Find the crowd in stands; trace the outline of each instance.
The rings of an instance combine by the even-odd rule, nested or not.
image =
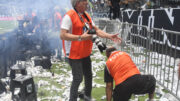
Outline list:
[[[180,0],[90,0],[88,1],[92,4],[91,5],[92,12],[96,12],[98,13],[105,12],[113,16],[111,17],[110,15],[110,19],[114,19],[118,17],[119,15],[119,13],[118,12],[129,9],[134,10],[148,9],[152,9],[165,8],[172,7],[174,8],[179,7],[180,3]],[[14,16],[12,10],[9,10],[7,5],[5,7],[3,3],[0,5],[0,17],[6,16]],[[24,8],[22,8],[23,10],[19,7],[18,8],[20,9],[16,9],[16,14],[20,14],[25,13]],[[51,9],[51,11],[54,11],[54,9]],[[6,4],[8,3],[6,2],[3,2]],[[14,3],[9,3],[11,5]],[[16,5],[15,3],[14,5]],[[16,8],[15,6],[14,8]]]
[[[97,9],[97,8],[99,9],[100,7],[100,10],[105,9],[108,7],[106,6],[113,5],[114,2],[115,4],[115,2],[120,5],[120,8],[128,9],[126,8],[133,9],[137,9],[143,6],[144,7],[143,5],[145,5],[145,9],[154,9],[162,7],[164,8],[171,7],[179,7],[180,3],[180,0],[88,0],[94,5],[93,9]]]
[[[180,2],[180,0],[89,0],[90,2],[93,6],[91,7],[93,12],[100,13],[106,13],[104,12],[108,13],[110,19],[114,19],[119,18],[121,11],[128,10],[138,10],[153,9],[168,8],[172,7],[170,8],[179,8]]]

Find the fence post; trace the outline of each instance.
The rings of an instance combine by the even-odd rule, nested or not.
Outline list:
[[[150,71],[149,68],[150,70],[149,66],[150,62],[150,48],[151,44],[150,46],[151,42],[151,28],[147,27],[146,26],[147,31],[147,35],[146,44],[146,49],[147,47],[146,52],[146,59],[145,57],[146,61],[145,65],[146,71],[145,69],[146,73],[148,73],[149,75]]]

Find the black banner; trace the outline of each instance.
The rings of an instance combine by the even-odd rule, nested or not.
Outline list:
[[[144,10],[136,11],[134,10],[130,11],[126,11],[122,12],[122,21],[125,22],[131,23],[139,25],[144,25],[149,27],[147,28],[156,28],[163,29],[180,32],[180,9],[162,9],[156,10],[153,9],[149,10]],[[151,47],[152,45],[153,49],[156,49],[155,45],[156,46],[161,46],[162,49],[160,49],[161,53],[165,53],[174,57],[180,57],[180,34],[176,34],[164,32],[156,33],[157,32],[152,32],[150,33],[152,37],[151,42]],[[164,49],[167,51],[165,52],[162,51]],[[153,50],[158,52],[160,52],[157,50]],[[134,33],[137,34],[139,33]],[[139,35],[141,36],[140,33]],[[136,38],[138,37],[133,37]],[[137,32],[139,32],[138,30]],[[145,37],[147,37],[146,35]]]
[[[153,10],[148,10],[134,11],[136,10],[130,11],[124,11],[123,14],[123,22],[127,22],[140,25],[145,25],[149,27],[151,27],[158,28],[163,29],[161,28],[174,31],[180,31],[180,9],[163,9],[157,10],[151,9]]]

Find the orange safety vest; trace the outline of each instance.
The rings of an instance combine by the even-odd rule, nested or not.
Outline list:
[[[116,51],[112,53],[108,59],[106,63],[107,67],[109,71],[109,72],[115,81],[115,85],[117,85],[121,83],[127,79],[128,78],[136,74],[140,74],[140,72],[133,61],[132,60],[131,58],[127,53],[119,51]]]
[[[91,54],[92,50],[92,44],[93,46],[92,40],[85,40],[81,41],[71,41],[70,51],[69,56],[70,59],[81,59],[87,57]],[[70,18],[72,22],[72,34],[77,35],[82,35],[83,33],[84,22],[87,22],[90,26],[92,28],[91,24],[89,24],[93,22],[92,21],[90,17],[86,12],[86,14],[90,21],[89,23],[88,21],[83,14],[82,17],[84,21],[83,23],[82,21],[81,21],[79,16],[77,12],[76,11],[72,9],[73,10],[71,10],[66,13]],[[64,51],[66,51],[65,49]]]

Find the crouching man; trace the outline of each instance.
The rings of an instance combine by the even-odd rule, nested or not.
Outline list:
[[[106,95],[107,101],[111,101],[111,100],[113,96],[113,101],[128,101],[130,98],[132,94],[143,94],[148,93],[149,95],[149,101],[152,101],[154,94],[156,82],[155,78],[151,75],[141,75],[140,72],[131,58],[127,53],[121,51],[117,51],[115,47],[110,47],[106,49],[106,55],[108,59],[106,63],[105,71],[104,75],[104,79],[106,83]],[[115,80],[115,87],[113,91],[113,88],[113,80]]]

